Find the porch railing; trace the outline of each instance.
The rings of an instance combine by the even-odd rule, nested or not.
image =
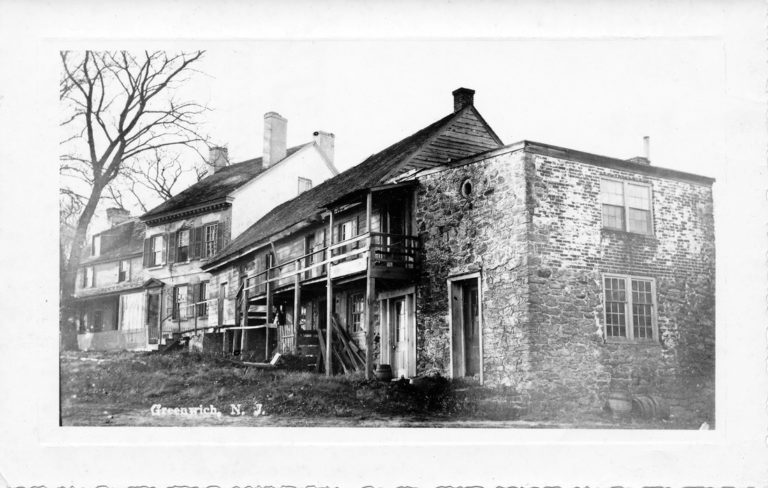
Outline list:
[[[265,270],[247,276],[238,290],[236,296],[237,323],[240,323],[242,296],[254,297],[266,293],[266,286],[269,282],[273,288],[294,282],[297,275],[301,281],[327,276],[328,268],[342,262],[364,258],[369,251],[371,255],[370,264],[374,267],[410,269],[417,268],[420,255],[420,247],[418,237],[410,235],[370,232],[315,250],[303,255],[273,266]]]

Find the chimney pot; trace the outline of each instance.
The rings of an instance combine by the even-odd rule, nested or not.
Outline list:
[[[208,163],[213,167],[214,173],[225,167],[229,164],[228,151],[227,147],[218,146],[214,146],[209,149],[209,159]]]
[[[475,90],[467,88],[462,87],[457,89],[452,92],[454,101],[454,113],[459,111],[467,106],[472,106]]]
[[[650,136],[644,136],[643,140],[644,146],[644,156],[649,162],[650,160]]]
[[[330,163],[334,163],[335,143],[335,135],[332,133],[320,131],[316,131],[313,133],[314,141],[315,143],[323,154],[328,159]]]
[[[287,120],[279,114],[275,112],[267,112],[264,116],[263,158],[262,163],[265,169],[285,158],[287,153]]]

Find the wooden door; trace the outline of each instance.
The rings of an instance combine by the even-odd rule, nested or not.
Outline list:
[[[482,376],[481,339],[481,321],[478,282],[477,278],[451,282],[450,287],[451,314],[452,364],[452,371],[453,377],[476,376]]]
[[[147,317],[148,339],[149,344],[157,344],[159,337],[160,304],[160,293],[148,293],[147,298]]]
[[[472,376],[479,375],[480,371],[480,339],[479,322],[478,291],[477,282],[472,280],[464,286],[463,301],[463,320],[465,369],[465,376]]]
[[[404,297],[392,300],[391,309],[391,318],[393,355],[392,368],[394,376],[398,378],[403,377],[408,377],[408,357],[407,316],[406,301]]]

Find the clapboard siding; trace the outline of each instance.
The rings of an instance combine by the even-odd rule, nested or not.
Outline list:
[[[459,159],[500,147],[495,137],[488,127],[479,119],[473,111],[469,110],[442,131],[413,156],[409,162],[401,167],[390,176],[395,177],[401,175],[411,170],[418,170],[437,166],[448,163],[452,160]]]

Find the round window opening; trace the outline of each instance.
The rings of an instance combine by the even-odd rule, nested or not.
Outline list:
[[[468,179],[462,182],[460,189],[461,193],[464,197],[468,197],[472,195],[473,187],[472,182]]]

